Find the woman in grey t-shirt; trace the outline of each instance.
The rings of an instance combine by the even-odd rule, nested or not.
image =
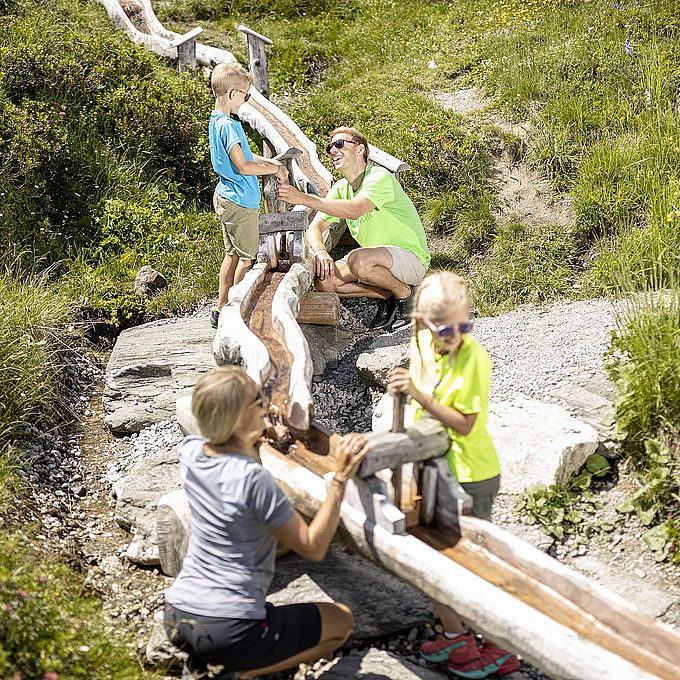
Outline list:
[[[166,592],[165,626],[172,642],[189,654],[188,669],[203,671],[207,664],[220,665],[244,678],[280,671],[329,655],[346,641],[354,620],[348,606],[338,603],[308,603],[275,607],[264,601],[273,576],[277,540],[308,559],[322,560],[339,524],[339,511],[347,479],[354,474],[366,452],[366,439],[356,433],[344,437],[336,452],[337,468],[324,503],[309,526],[293,508],[268,472],[253,458],[254,446],[265,430],[263,401],[256,385],[239,366],[221,366],[200,378],[193,393],[192,410],[204,437],[190,436],[180,446],[181,472],[192,518],[188,551],[176,580]]]

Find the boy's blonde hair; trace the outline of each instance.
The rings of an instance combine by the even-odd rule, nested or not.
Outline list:
[[[192,397],[192,413],[196,419],[202,435],[208,439],[210,443],[217,446],[222,445],[230,439],[237,423],[245,411],[246,403],[244,388],[249,378],[242,367],[233,365],[226,365],[215,368],[201,377],[196,384]]]
[[[414,312],[428,317],[435,316],[440,316],[451,308],[470,303],[467,281],[462,277],[449,271],[440,271],[427,276],[422,282],[417,290],[414,307]]]
[[[368,163],[369,147],[367,139],[358,129],[347,127],[338,127],[330,132],[329,137],[329,142],[336,134],[345,134],[349,136],[352,141],[364,146],[363,160]]]
[[[219,63],[213,69],[210,79],[210,83],[212,90],[216,97],[221,97],[228,94],[233,89],[239,89],[243,88],[246,92],[252,83],[251,75],[244,67],[237,63]]]

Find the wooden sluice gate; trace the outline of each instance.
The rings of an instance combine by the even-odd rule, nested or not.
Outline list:
[[[443,455],[447,448],[447,435],[439,423],[426,418],[405,432],[368,433],[370,451],[355,478],[349,481],[341,510],[341,536],[354,550],[443,604],[451,606],[477,631],[518,654],[555,678],[574,680],[675,680],[680,677],[680,634],[629,607],[627,602],[495,525],[464,514],[464,500]],[[272,438],[260,445],[260,460],[302,514],[313,517],[325,498],[328,477],[334,469],[334,446],[339,436],[314,423],[311,392],[312,359],[298,319],[313,278],[312,258],[303,248],[298,262],[290,262],[285,272],[274,272],[271,256],[260,262],[230,292],[228,305],[223,308],[213,348],[216,363],[242,363],[248,373],[271,397]],[[256,91],[242,110],[242,118],[258,131],[274,154],[297,146],[303,152],[289,163],[290,181],[302,191],[326,194],[332,177],[318,160],[315,147],[288,116]],[[100,0],[116,25],[136,41],[164,56],[176,56],[181,36],[165,30],[155,17],[149,0],[125,1],[139,10],[133,23],[116,0]],[[161,566],[167,574],[177,573],[186,545],[188,515],[182,492],[174,491],[159,500],[158,526]],[[220,61],[235,61],[231,53],[196,43],[196,30],[183,43],[182,54],[195,54],[197,64],[208,67]],[[405,168],[401,162],[372,147],[369,158],[396,173]],[[178,404],[178,418],[185,432],[196,431],[186,403]],[[397,471],[403,466],[412,466],[416,473],[401,479]],[[299,216],[284,215],[279,224],[299,223]],[[247,29],[249,41],[265,38]],[[271,219],[263,233],[277,233]],[[329,246],[340,236],[333,232]]]

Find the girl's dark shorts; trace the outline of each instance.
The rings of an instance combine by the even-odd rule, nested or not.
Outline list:
[[[462,483],[461,485],[464,489],[473,499],[472,515],[482,519],[491,520],[492,507],[495,497],[499,491],[500,481],[500,475],[483,481]]]
[[[321,637],[321,617],[318,607],[312,603],[277,606],[266,603],[266,618],[260,621],[255,620],[211,617],[187,613],[166,603],[164,620],[167,635],[173,644],[193,657],[197,657],[208,664],[220,665],[228,670],[243,671],[266,667],[287,659],[318,644]]]

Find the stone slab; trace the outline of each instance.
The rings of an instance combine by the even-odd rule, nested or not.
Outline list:
[[[310,562],[292,553],[277,560],[275,576],[267,599],[277,605],[299,602],[334,601],[344,602],[353,610],[355,620],[354,638],[376,637],[415,627],[434,618],[432,606],[428,598],[416,589],[377,567],[360,556],[348,553],[339,545],[333,543],[326,558],[320,562]]]
[[[356,364],[358,373],[362,378],[385,389],[387,385],[387,375],[392,368],[399,365],[406,365],[408,361],[408,350],[412,329],[409,327],[396,332],[377,337],[366,351],[358,355]]]
[[[413,663],[401,657],[386,651],[371,648],[366,652],[337,658],[319,670],[316,676],[319,680],[439,680],[450,677],[445,674]]]
[[[105,388],[103,397],[104,419],[113,432],[123,434],[136,432],[151,424],[174,417],[176,397],[191,390],[200,376],[215,366],[212,350],[213,332],[206,318],[163,319],[123,331],[117,341],[107,367]]]

